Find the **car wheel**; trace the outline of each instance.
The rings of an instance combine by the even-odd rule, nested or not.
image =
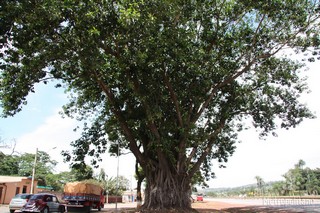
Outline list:
[[[61,206],[60,205],[59,210],[60,213],[64,213],[65,211],[65,206]]]
[[[49,210],[47,206],[46,208],[45,208],[40,212],[43,213],[49,213]]]
[[[91,206],[87,206],[85,209],[85,212],[87,213],[91,213],[92,207]]]
[[[10,208],[10,213],[14,213],[15,211],[16,210],[11,210]]]

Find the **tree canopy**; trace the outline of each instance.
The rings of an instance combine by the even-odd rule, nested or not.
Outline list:
[[[34,164],[35,154],[25,153],[20,155],[16,154],[6,155],[0,153],[0,175],[14,176],[18,176],[31,177],[33,169]],[[47,176],[53,173],[54,167],[56,166],[57,162],[51,159],[47,153],[42,151],[38,151],[37,158],[37,163],[35,168],[36,170],[35,177],[38,181],[38,185],[44,185],[42,186],[51,185],[47,183]]]
[[[57,87],[63,86],[70,97],[70,103],[63,107],[65,114],[83,121],[85,125],[80,138],[72,143],[75,149],[65,153],[66,159],[78,163],[83,163],[86,155],[94,157],[93,164],[97,164],[110,141],[112,150],[118,145],[123,149],[130,149],[143,169],[147,182],[145,209],[190,208],[190,180],[200,169],[205,176],[210,177],[212,158],[222,163],[235,151],[238,133],[250,123],[265,136],[279,128],[294,127],[304,119],[313,117],[307,107],[299,102],[298,97],[308,89],[298,72],[302,70],[303,64],[289,59],[288,51],[310,53],[308,61],[314,61],[319,53],[319,2],[314,0],[279,0],[259,1],[247,0],[147,1],[125,0],[115,1],[33,0],[1,1],[0,21],[1,65],[0,98],[4,116],[11,116],[20,111],[26,102],[26,96],[33,91],[36,83],[46,83],[52,79],[57,80]]]

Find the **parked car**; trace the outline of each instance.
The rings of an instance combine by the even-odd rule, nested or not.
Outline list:
[[[21,212],[38,212],[43,213],[54,212],[58,212],[63,213],[65,210],[64,205],[61,204],[58,199],[54,194],[45,193],[42,193],[38,194],[34,194],[25,205],[21,208]]]
[[[196,199],[198,200],[196,201],[203,201],[203,195],[198,195]]]
[[[16,209],[17,210],[20,210],[23,206],[24,205],[26,204],[32,195],[33,194],[23,193],[22,194],[18,194],[14,197],[11,200],[9,204],[9,207],[10,213],[14,213]]]
[[[196,201],[197,195],[193,194],[190,196],[190,200],[192,203]]]

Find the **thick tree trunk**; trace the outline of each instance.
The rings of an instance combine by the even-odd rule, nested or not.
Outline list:
[[[191,199],[190,201],[191,192],[190,179],[183,175],[172,174],[169,170],[159,170],[155,171],[146,173],[146,179],[147,183],[145,193],[145,198],[144,203],[142,207],[142,212],[193,212],[191,205]]]

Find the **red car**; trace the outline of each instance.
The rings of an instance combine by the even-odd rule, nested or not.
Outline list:
[[[203,201],[203,196],[202,195],[198,195],[196,199],[198,201]]]
[[[63,205],[59,202],[57,197],[55,195],[47,193],[41,193],[39,194],[34,194],[29,200],[21,209],[20,211],[25,213],[28,212],[37,212],[41,213],[58,212],[62,213],[66,211],[65,210],[64,205]]]

